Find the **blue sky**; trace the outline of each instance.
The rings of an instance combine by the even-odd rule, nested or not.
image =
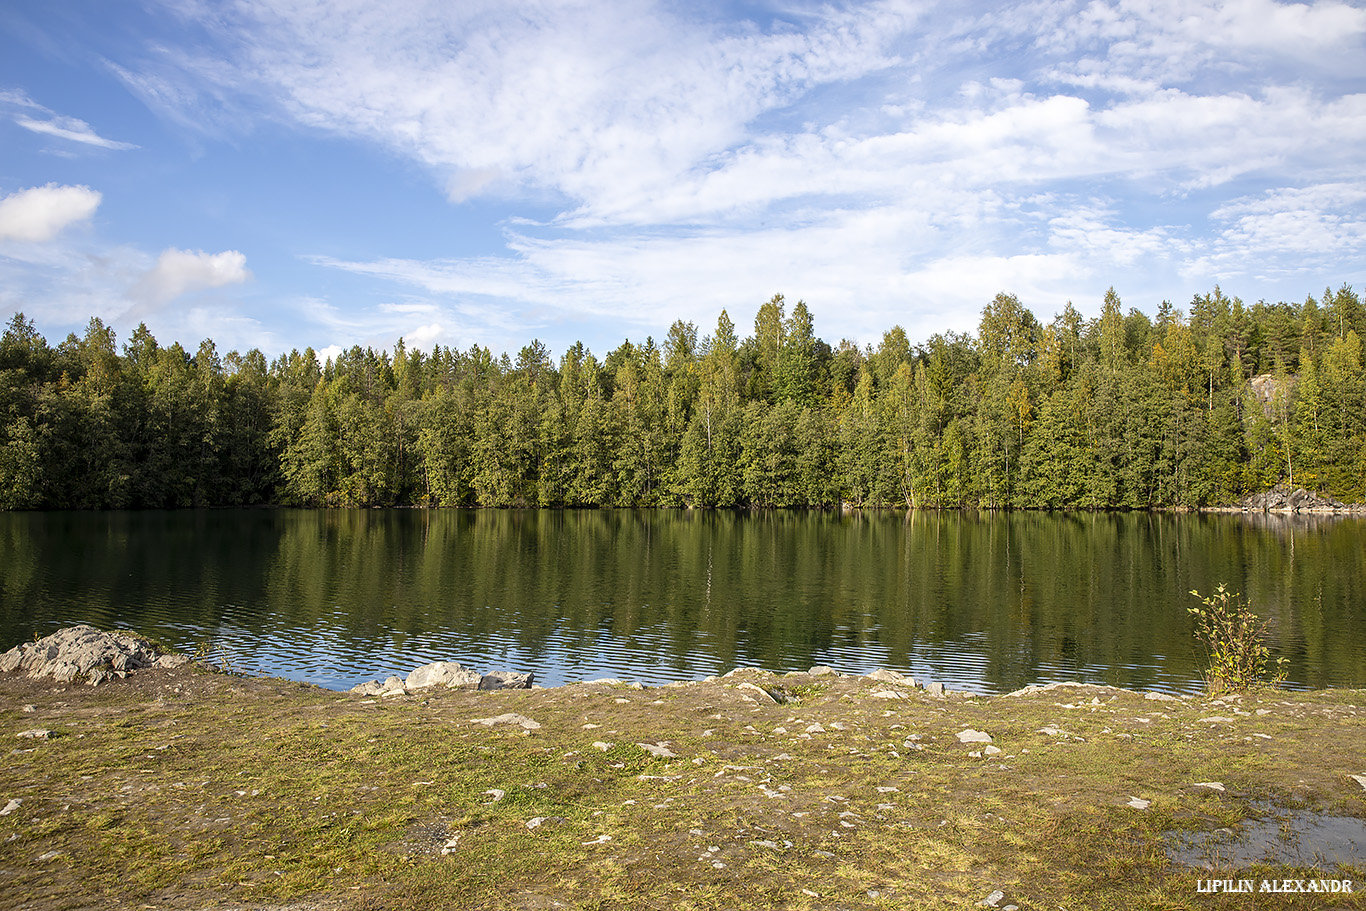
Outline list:
[[[0,19],[0,314],[22,310],[54,341],[99,315],[124,337],[144,320],[163,344],[212,337],[221,349],[260,347],[271,356],[294,347],[480,345],[511,352],[537,337],[558,354],[579,339],[601,356],[625,339],[662,338],[675,318],[710,332],[722,307],[747,334],[758,306],[776,292],[808,302],[821,338],[872,342],[899,323],[916,342],[942,330],[974,330],[982,307],[999,291],[1013,292],[1045,322],[1070,301],[1092,317],[1108,287],[1150,314],[1164,298],[1180,306],[1216,285],[1246,300],[1297,300],[1343,283],[1366,286],[1366,9],[1361,3],[1173,0],[1048,0],[1026,3],[451,2],[447,0],[177,0],[14,0]]]

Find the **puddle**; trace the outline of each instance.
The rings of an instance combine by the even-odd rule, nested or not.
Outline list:
[[[1170,859],[1191,866],[1207,869],[1239,869],[1259,863],[1328,869],[1347,866],[1366,868],[1366,820],[1360,818],[1333,816],[1307,811],[1278,810],[1265,808],[1269,814],[1265,819],[1247,821],[1232,829],[1220,829],[1212,832],[1182,833],[1168,837],[1165,852]]]

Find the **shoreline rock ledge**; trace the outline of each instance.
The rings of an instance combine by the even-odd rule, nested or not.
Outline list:
[[[359,695],[383,697],[405,695],[417,690],[438,687],[473,690],[520,689],[532,688],[533,674],[508,671],[492,671],[484,675],[453,661],[439,661],[420,666],[409,673],[405,679],[394,675],[381,682],[374,679],[351,688],[348,692]]]
[[[163,653],[147,640],[127,632],[107,632],[83,624],[64,628],[36,641],[21,644],[0,655],[0,672],[24,672],[31,679],[51,678],[60,683],[70,683],[82,677],[92,686],[114,678],[122,679],[135,670],[152,667],[174,668],[189,663],[191,659],[183,655]]]

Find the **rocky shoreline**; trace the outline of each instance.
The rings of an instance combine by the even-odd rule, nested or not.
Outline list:
[[[103,631],[85,624],[64,628],[33,642],[21,644],[0,655],[0,672],[21,674],[32,680],[49,679],[61,685],[81,681],[91,686],[129,676],[136,671],[153,668],[174,669],[194,662],[190,656],[162,650],[146,639],[125,631]],[[769,678],[855,678],[887,685],[868,694],[874,699],[901,700],[916,692],[938,699],[954,695],[942,682],[921,680],[885,667],[866,674],[845,674],[827,665],[816,665],[807,670],[782,674],[755,667],[738,667],[725,674],[663,684],[660,688],[669,689],[711,683],[732,683],[746,702],[775,705],[788,703],[788,695],[780,682],[762,686],[753,681]],[[344,691],[350,695],[386,699],[443,690],[476,691],[547,689],[534,684],[534,673],[497,670],[481,673],[452,660],[423,664],[402,677],[393,674],[382,681],[370,680]],[[1178,697],[1156,692],[1143,692],[1102,685],[1068,681],[1030,685],[1005,696],[1032,695],[1070,688],[1135,695],[1149,700],[1178,701]],[[645,684],[607,677],[567,683],[560,688],[579,686],[607,686],[638,690],[648,689]]]
[[[1292,515],[1366,515],[1366,504],[1347,504],[1330,497],[1324,497],[1313,491],[1281,484],[1270,490],[1249,495],[1231,506],[1209,507],[1203,511],[1221,513],[1266,513]]]
[[[178,668],[194,661],[190,656],[162,650],[149,640],[126,631],[103,631],[87,624],[63,628],[34,642],[22,643],[0,655],[0,672],[18,672],[33,680],[49,679],[62,685],[80,680],[92,686],[150,668]],[[364,697],[384,698],[413,695],[425,690],[460,690],[475,691],[544,689],[534,684],[534,673],[498,670],[482,673],[452,661],[438,661],[419,666],[403,677],[391,675],[383,681],[371,680],[350,688],[347,693]],[[931,696],[944,697],[947,692],[943,683],[923,681],[886,668],[863,675],[844,675],[832,667],[820,665],[803,672],[790,672],[789,677],[858,676],[910,690],[922,690]],[[753,690],[762,700],[772,704],[782,704],[781,688],[766,689],[749,682],[740,682],[739,688]],[[745,675],[773,675],[761,668],[737,668],[724,675],[703,677],[703,683]],[[644,684],[612,678],[601,678],[578,683],[644,689]],[[664,687],[684,686],[694,681],[677,681]],[[894,694],[874,693],[890,699]]]

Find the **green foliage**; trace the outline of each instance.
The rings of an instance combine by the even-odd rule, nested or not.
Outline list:
[[[1215,695],[1227,692],[1240,692],[1264,685],[1277,686],[1285,680],[1288,671],[1286,658],[1277,658],[1275,671],[1268,676],[1269,650],[1265,644],[1267,623],[1254,614],[1241,594],[1230,592],[1222,582],[1210,596],[1204,597],[1195,589],[1190,593],[1200,600],[1202,606],[1187,608],[1195,620],[1195,635],[1207,652],[1209,665],[1205,675],[1210,694]]]
[[[977,337],[949,332],[913,346],[901,326],[887,331],[876,348],[819,340],[807,304],[774,296],[757,309],[752,337],[741,339],[725,310],[706,337],[691,322],[674,321],[663,344],[625,342],[601,360],[579,343],[555,360],[539,340],[501,358],[484,348],[409,350],[401,339],[390,352],[354,347],[321,365],[311,348],[267,361],[260,351],[220,355],[212,341],[164,347],[141,325],[117,352],[113,332],[98,319],[53,349],[21,313],[0,337],[0,508],[156,508],[277,503],[311,506],[608,506],[777,507],[1184,508],[1223,504],[1284,481],[1352,502],[1366,499],[1366,380],[1361,341],[1366,313],[1350,286],[1295,305],[1258,303],[1250,308],[1218,290],[1192,298],[1189,317],[1164,301],[1155,319],[1123,306],[1112,288],[1089,322],[1070,303],[1045,326],[1013,295],[1001,293],[984,307]],[[1249,379],[1274,372],[1260,399]]]

